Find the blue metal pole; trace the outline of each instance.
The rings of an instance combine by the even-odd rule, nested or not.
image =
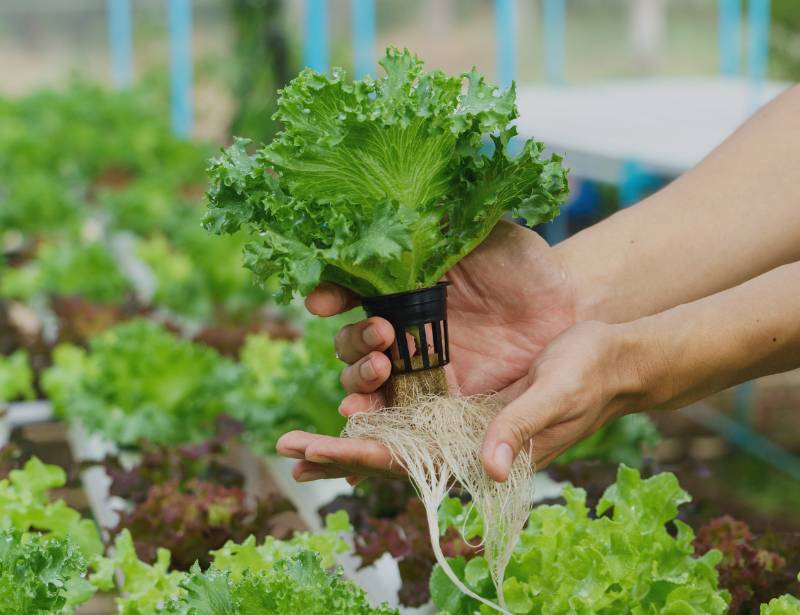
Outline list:
[[[750,83],[751,97],[750,106],[753,111],[760,106],[761,90],[766,76],[768,64],[768,48],[770,21],[770,0],[750,0],[748,8],[748,44],[747,75]]]
[[[504,88],[510,87],[516,76],[516,54],[517,50],[516,37],[516,0],[495,0],[496,51],[497,70],[498,82]]]
[[[747,424],[751,421],[751,412],[754,402],[755,390],[753,381],[747,381],[736,386],[734,390],[734,415],[739,422]]]
[[[550,246],[555,245],[566,239],[569,235],[569,215],[566,207],[561,207],[561,213],[556,218],[542,227],[542,234]]]
[[[734,76],[740,72],[740,64],[741,48],[740,44],[741,30],[741,0],[719,0],[719,40],[720,70],[723,75]]]
[[[354,43],[354,65],[356,78],[362,78],[369,74],[375,75],[375,0],[353,0],[352,7],[352,23]]]
[[[566,13],[565,0],[543,0],[543,29],[545,78],[548,82],[557,84],[565,82],[565,29]]]
[[[305,65],[319,72],[327,72],[329,67],[327,26],[328,16],[328,10],[327,0],[307,0],[306,9],[304,56]]]
[[[108,14],[108,42],[110,50],[111,62],[112,82],[116,88],[124,88],[130,86],[132,82],[132,20],[130,0],[108,0],[107,6]]]
[[[192,88],[192,47],[191,43],[192,25],[192,5],[191,0],[169,0],[168,9],[168,16],[170,40],[170,72],[171,94],[171,124],[174,133],[182,137],[189,137],[192,131],[193,117]]]
[[[771,440],[754,431],[749,427],[720,413],[704,402],[698,402],[683,409],[682,412],[709,428],[717,432],[729,441],[755,457],[769,464],[774,468],[800,481],[800,458],[792,454]]]

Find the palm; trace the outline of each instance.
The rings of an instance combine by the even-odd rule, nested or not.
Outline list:
[[[508,223],[500,223],[484,243],[449,272],[447,278],[452,284],[448,293],[448,315],[452,360],[448,368],[450,380],[463,394],[469,394],[502,390],[527,374],[534,359],[551,340],[575,321],[572,294],[568,280],[545,241],[527,229]]]

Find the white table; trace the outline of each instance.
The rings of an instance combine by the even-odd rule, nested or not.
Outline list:
[[[672,177],[681,174],[696,164],[746,120],[757,107],[772,99],[790,84],[779,82],[767,82],[758,87],[743,79],[719,77],[683,77],[611,81],[561,86],[543,85],[520,86],[518,94],[519,117],[518,126],[520,135],[543,141],[551,150],[566,154],[566,164],[575,176],[618,184],[622,175],[622,165],[632,160],[652,173]]]

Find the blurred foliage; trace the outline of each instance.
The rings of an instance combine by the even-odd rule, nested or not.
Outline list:
[[[232,362],[219,356],[213,349],[175,336],[155,322],[144,320],[134,320],[110,329],[92,339],[88,351],[71,345],[59,345],[54,351],[54,365],[45,372],[42,383],[58,414],[72,421],[81,420],[89,431],[98,432],[119,445],[135,445],[143,439],[159,444],[169,445],[201,440],[213,434],[216,417],[229,407],[240,380],[240,372]]]
[[[234,134],[245,134],[267,142],[278,130],[278,123],[271,118],[277,107],[277,90],[288,83],[290,76],[297,71],[291,64],[289,46],[282,18],[284,0],[227,0],[234,31],[236,75],[233,94],[238,106],[231,121],[230,132]]]
[[[658,431],[653,423],[645,414],[631,414],[622,417],[601,428],[585,439],[576,444],[563,453],[554,463],[559,464],[566,464],[572,461],[583,459],[599,460],[614,463],[624,463],[631,466],[638,467],[642,465],[643,455],[647,450],[655,446],[659,439]]]
[[[180,323],[250,323],[256,320],[268,294],[254,285],[249,274],[239,263],[244,237],[211,238],[199,226],[205,183],[204,169],[212,147],[174,137],[168,124],[167,103],[160,94],[163,89],[149,83],[120,93],[75,79],[60,91],[42,91],[14,100],[0,98],[0,295],[28,303],[61,297],[80,298],[88,310],[94,304],[129,304],[132,309],[159,308]],[[60,313],[61,331],[77,328]],[[149,278],[152,292],[139,292]]]
[[[725,515],[712,520],[698,530],[694,543],[696,553],[702,555],[713,549],[720,551],[724,557],[718,567],[720,586],[731,593],[730,614],[735,615],[745,615],[759,612],[759,605],[798,587],[795,576],[796,572],[782,555],[771,548],[769,536],[755,536],[747,523]],[[785,545],[792,549],[798,545]]]
[[[772,0],[772,30],[770,36],[770,52],[772,56],[773,64],[778,77],[792,80],[800,81],[800,3],[796,0]]]

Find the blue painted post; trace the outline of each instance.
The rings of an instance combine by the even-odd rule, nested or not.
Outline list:
[[[191,43],[192,27],[192,7],[191,0],[169,0],[168,9],[168,17],[170,41],[170,73],[171,95],[171,124],[174,133],[187,139],[191,135],[193,120],[192,85],[192,47]]]
[[[305,65],[319,72],[327,72],[329,67],[327,25],[328,19],[327,0],[307,0],[306,7],[304,56]]]
[[[568,238],[569,234],[569,213],[566,206],[561,208],[561,213],[555,219],[543,226],[543,232],[542,234],[550,246],[555,245]]]
[[[704,402],[697,402],[681,411],[693,419],[718,433],[753,456],[769,464],[777,470],[783,472],[796,480],[800,481],[800,458],[786,450],[771,440],[752,430],[748,425],[744,425],[719,412]]]
[[[753,112],[760,106],[762,86],[766,78],[768,63],[769,31],[770,25],[770,0],[750,0],[748,8],[748,43],[747,76],[750,83],[750,107]]]
[[[516,0],[495,0],[496,49],[497,59],[497,79],[500,86],[504,88],[510,87],[516,76],[516,54],[517,50],[516,37]]]
[[[545,74],[546,81],[556,84],[564,83],[565,77],[565,33],[566,11],[565,0],[543,0],[543,31]]]
[[[111,59],[112,82],[115,88],[124,88],[130,86],[132,82],[132,20],[130,0],[108,0],[107,4],[108,32],[108,41]]]
[[[720,70],[723,75],[734,76],[740,72],[740,66],[741,48],[740,44],[741,30],[741,0],[719,0],[719,40]]]
[[[352,7],[352,23],[354,43],[354,65],[356,78],[362,78],[369,74],[375,75],[375,0],[353,0]]]
[[[751,417],[751,411],[754,404],[755,393],[753,380],[735,386],[734,393],[734,413],[737,420],[742,423],[749,424]]]

